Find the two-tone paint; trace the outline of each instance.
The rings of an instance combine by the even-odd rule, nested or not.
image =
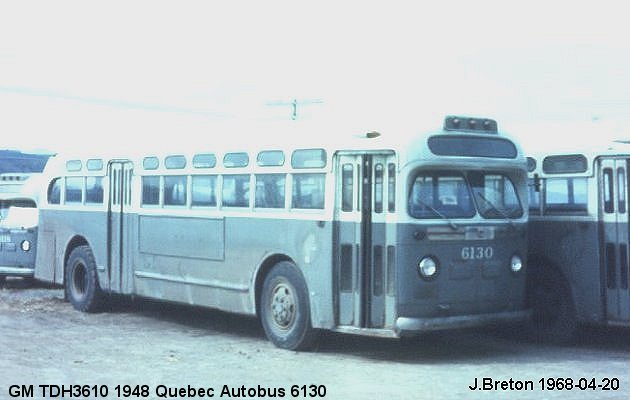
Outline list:
[[[254,161],[241,168],[217,168],[212,174],[250,174],[250,190],[254,190],[256,173],[285,173],[287,182],[285,207],[278,209],[257,209],[252,195],[248,206],[236,208],[221,206],[205,209],[190,205],[146,207],[141,204],[142,176],[182,175],[191,177],[201,173],[190,165],[176,171],[158,167],[149,171],[142,168],[142,157],[100,158],[102,167],[67,170],[67,162],[76,158],[57,157],[47,166],[48,185],[43,196],[49,196],[53,182],[60,182],[59,204],[43,203],[40,213],[39,245],[35,275],[38,279],[69,285],[65,279],[70,256],[77,248],[89,248],[96,264],[99,289],[106,292],[130,294],[221,309],[227,311],[260,316],[264,282],[280,263],[293,264],[305,283],[311,327],[353,333],[394,337],[423,331],[521,320],[527,317],[524,294],[526,267],[514,272],[509,264],[515,255],[521,256],[522,268],[526,263],[526,161],[520,149],[507,139],[500,139],[514,149],[508,156],[493,156],[484,144],[489,133],[435,130],[405,138],[396,131],[365,135],[324,147],[318,142],[283,145],[265,145],[264,149],[283,150],[288,157],[295,148],[324,148],[327,156],[324,168],[296,171],[289,163],[271,168],[258,167]],[[509,177],[525,210],[516,217],[483,218],[477,211],[465,218],[414,219],[407,211],[413,177],[424,171],[449,171],[463,175],[470,171],[485,171]],[[303,210],[291,208],[291,176],[310,172],[325,173],[325,203],[322,209]],[[103,179],[103,202],[98,204],[65,201],[64,179],[71,177]],[[428,140],[441,137],[481,144],[482,155],[434,154]],[[422,279],[417,264],[426,256],[433,256],[439,264],[439,272],[433,279]],[[223,149],[218,145],[209,149],[220,161],[227,151],[248,151],[246,146]],[[174,152],[191,160],[196,152]],[[249,150],[249,160],[255,160],[259,149]],[[344,165],[352,165],[352,172],[344,174]],[[84,166],[95,158],[83,158]]]

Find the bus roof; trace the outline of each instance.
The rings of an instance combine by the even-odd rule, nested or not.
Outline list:
[[[81,159],[100,158],[104,160],[117,159],[126,159],[139,160],[146,156],[191,155],[207,152],[222,154],[229,152],[248,152],[252,154],[262,150],[279,150],[290,151],[296,149],[323,148],[330,155],[337,151],[366,151],[393,150],[399,153],[401,166],[413,158],[435,158],[426,145],[426,139],[435,135],[460,135],[468,137],[493,138],[499,137],[514,143],[509,136],[502,134],[445,130],[438,119],[430,129],[412,128],[401,123],[393,123],[386,127],[382,125],[377,129],[343,122],[331,125],[309,121],[298,120],[249,123],[218,123],[208,126],[207,133],[201,133],[193,139],[181,138],[175,134],[168,137],[159,136],[149,139],[151,145],[127,147],[120,143],[114,143],[114,149],[103,149],[99,151],[91,151],[87,148],[80,153],[64,154],[57,158],[57,163],[62,159]],[[515,143],[515,162],[520,162],[524,159],[522,151]]]
[[[37,153],[27,153],[17,150],[0,149],[0,174],[11,173],[37,173],[42,171],[50,155],[51,154]]]

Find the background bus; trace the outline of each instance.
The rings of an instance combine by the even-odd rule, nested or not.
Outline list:
[[[10,150],[0,150],[0,282],[4,281],[7,276],[32,277],[34,272],[37,235],[37,197],[40,192],[38,178],[49,156],[48,154],[33,154]]]
[[[399,129],[344,138],[342,129],[333,145],[322,146],[321,129],[310,130],[296,122],[280,140],[258,126],[255,131],[265,144],[257,146],[233,139],[243,132],[215,132],[221,143],[197,146],[194,152],[149,153],[138,156],[55,157],[46,168],[47,186],[42,196],[36,278],[65,285],[67,297],[79,311],[100,310],[106,292],[129,294],[210,307],[259,317],[269,339],[280,348],[305,349],[313,345],[320,329],[361,334],[394,337],[425,331],[521,320],[529,316],[524,306],[527,205],[525,156],[513,142],[499,134],[493,120],[449,117],[442,128],[409,135]]]
[[[527,158],[530,177],[530,245],[529,265],[532,272],[528,291],[534,314],[534,322],[541,339],[556,341],[567,341],[573,339],[580,324],[590,324],[630,326],[630,304],[628,242],[628,173],[630,157],[630,146],[622,143],[614,143],[599,150],[548,152]]]

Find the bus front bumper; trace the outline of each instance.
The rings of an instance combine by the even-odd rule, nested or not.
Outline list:
[[[492,324],[505,324],[521,322],[528,320],[531,315],[531,310],[522,310],[520,311],[506,312],[460,316],[439,317],[427,318],[419,318],[399,317],[396,321],[396,330],[399,335],[409,334],[427,331],[443,330],[448,329],[474,327]]]
[[[10,266],[6,266],[0,265],[0,276],[9,276],[32,277],[34,274],[34,268],[25,268]]]

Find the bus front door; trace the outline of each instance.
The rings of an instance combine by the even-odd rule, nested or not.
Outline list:
[[[396,167],[393,154],[366,154],[345,154],[337,156],[336,167],[337,173],[335,229],[334,245],[335,255],[336,321],[339,326],[354,328],[390,328],[394,325],[395,303],[394,241],[395,233],[394,226],[386,223],[387,218],[395,212],[394,196]]]
[[[602,272],[602,281],[606,296],[606,314],[609,322],[630,322],[629,253],[629,241],[628,178],[629,160],[620,158],[604,158],[599,161],[599,211],[602,231],[600,235],[603,267]]]
[[[131,204],[132,193],[131,188],[133,169],[133,164],[129,161],[111,161],[108,166],[109,188],[108,221],[108,288],[110,292],[125,293],[129,293],[131,289],[131,280],[125,277],[124,268],[125,263],[130,256],[130,241],[126,239],[130,236],[130,230],[132,227],[127,211]]]

